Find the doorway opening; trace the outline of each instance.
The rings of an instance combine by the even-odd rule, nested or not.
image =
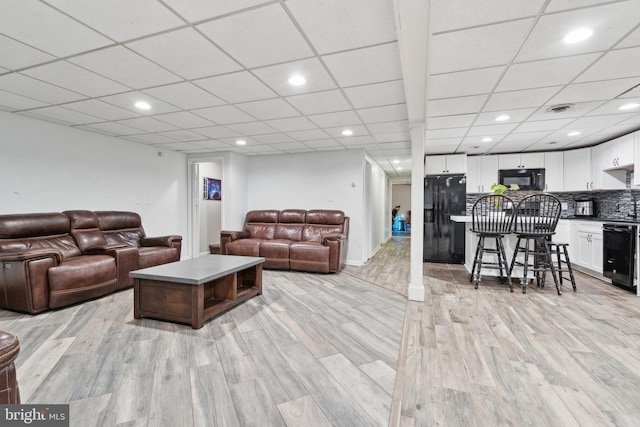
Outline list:
[[[391,204],[392,208],[391,213],[391,226],[392,236],[410,236],[411,232],[411,183],[393,183],[392,190]]]
[[[190,174],[191,192],[190,215],[191,225],[190,229],[191,239],[191,257],[196,258],[210,253],[210,245],[220,243],[220,233],[222,226],[222,204],[224,200],[223,162],[221,159],[211,159],[195,160],[191,163]]]

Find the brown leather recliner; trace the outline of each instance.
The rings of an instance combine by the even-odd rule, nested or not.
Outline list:
[[[14,362],[18,355],[20,348],[18,338],[14,335],[0,330],[0,404],[21,404],[20,396],[15,366]]]
[[[243,231],[221,231],[221,253],[229,255],[260,256],[265,258],[264,269],[288,269],[302,271],[325,273],[337,272],[344,268],[346,260],[349,219],[341,210],[304,210],[291,209],[282,211],[274,210],[256,210],[247,212]]]
[[[117,268],[115,259],[111,256],[103,254],[83,255],[70,233],[70,219],[62,213],[38,213],[30,214],[0,215],[0,307],[35,314],[49,309],[62,307],[108,294],[115,290],[117,279]]]

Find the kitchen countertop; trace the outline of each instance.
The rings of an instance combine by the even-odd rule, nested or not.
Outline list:
[[[635,225],[640,224],[640,219],[635,220],[631,219],[630,220],[626,220],[611,218],[589,217],[572,216],[570,217],[561,217],[560,220],[571,220],[590,221],[607,223],[620,224]],[[451,215],[451,220],[455,222],[471,222],[471,215]]]

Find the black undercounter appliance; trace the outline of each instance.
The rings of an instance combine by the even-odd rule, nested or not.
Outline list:
[[[614,285],[635,292],[634,277],[636,258],[636,245],[637,225],[632,224],[606,223],[603,226],[603,275],[611,280]]]
[[[427,176],[424,181],[424,223],[423,260],[431,262],[465,263],[465,223],[452,221],[450,217],[454,215],[466,215],[466,180],[464,176],[455,175],[453,176]]]

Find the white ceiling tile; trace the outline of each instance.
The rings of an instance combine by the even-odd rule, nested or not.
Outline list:
[[[158,132],[159,135],[174,139],[178,141],[197,141],[202,140],[206,138],[199,134],[189,130],[179,129],[181,130],[177,130],[162,132]]]
[[[127,44],[129,48],[180,76],[189,79],[200,78],[240,70],[241,66],[204,37],[191,28],[186,28],[140,40]]]
[[[76,125],[94,123],[101,121],[101,120],[93,116],[66,109],[57,106],[53,106],[21,112],[21,114],[31,117],[54,121],[61,124],[70,125]]]
[[[85,23],[98,31],[119,42],[162,31],[179,26],[185,23],[159,2],[152,0],[137,0],[133,2],[129,0],[93,0],[89,2],[82,0],[43,0],[65,13]],[[116,9],[118,13],[111,13]]]
[[[597,5],[602,3],[602,0],[551,0],[549,4],[546,8],[546,12],[555,12],[569,9],[573,9],[583,7]]]
[[[510,153],[523,151],[526,148],[532,143],[528,142],[508,142],[504,141],[495,145],[491,150],[491,154],[498,153]]]
[[[350,0],[346,2],[342,0],[288,0],[285,4],[319,53],[323,54],[391,41],[396,39],[393,3],[387,0]]]
[[[126,93],[102,97],[100,100],[108,103],[131,111],[140,114],[145,115],[160,114],[178,111],[180,108],[141,92],[133,91]],[[148,103],[152,106],[150,110],[140,110],[136,108],[134,104],[139,101],[143,101]]]
[[[164,114],[153,116],[156,119],[175,126],[179,128],[187,129],[207,127],[213,125],[212,122],[201,117],[186,111],[177,112]]]
[[[273,98],[275,99],[262,100],[239,104],[236,104],[237,108],[241,109],[259,120],[267,120],[280,118],[293,117],[301,115],[293,107],[281,98]]]
[[[510,66],[498,85],[496,90],[500,92],[514,90],[563,85],[570,83],[575,77],[583,71],[601,55],[597,53],[545,60],[524,63],[514,64]]]
[[[363,146],[369,144],[376,143],[372,136],[368,135],[363,135],[361,136],[343,137],[339,138],[335,138],[341,145],[351,147],[356,145]]]
[[[351,125],[349,126],[331,127],[327,128],[323,128],[323,131],[332,137],[343,139],[348,139],[354,137],[366,136],[370,134],[369,130],[363,125]],[[343,136],[342,132],[347,129],[352,131],[354,133],[350,136]],[[391,128],[390,127],[391,131],[396,131],[398,128]],[[407,128],[401,128],[400,131],[403,131]],[[388,132],[379,132],[382,133],[390,133]]]
[[[102,123],[98,123],[89,125],[78,126],[81,128],[98,131],[102,133],[114,136],[121,135],[128,135],[140,133],[139,129],[134,128],[114,122],[106,122]]]
[[[302,130],[316,129],[317,127],[314,123],[305,117],[293,117],[291,118],[285,118],[273,120],[266,120],[265,123],[274,128],[282,132],[286,132]]]
[[[273,134],[258,135],[254,135],[253,138],[258,141],[264,143],[268,144],[288,142],[294,141],[294,139],[287,135],[282,133],[271,133]]]
[[[486,95],[475,95],[477,96],[472,96],[434,100],[429,100],[427,103],[427,117],[433,117],[468,114],[479,112],[486,101],[488,96]]]
[[[164,2],[174,10],[190,22],[195,22],[219,16],[257,5],[267,3],[271,3],[271,1],[261,0],[217,0],[213,1],[207,0],[165,0]]]
[[[304,144],[312,148],[320,150],[323,149],[334,149],[342,147],[338,142],[332,139],[322,139],[318,140],[305,141]]]
[[[175,151],[190,151],[197,150],[194,152],[198,152],[198,150],[202,148],[196,144],[188,142],[176,142],[174,143],[170,143],[161,145],[162,149],[163,148],[171,149]]]
[[[640,66],[640,46],[634,48],[622,49],[609,52],[594,65],[587,70],[580,76],[576,79],[576,83],[583,82],[631,77],[637,77]]]
[[[409,131],[405,132],[390,134],[377,135],[373,135],[374,140],[381,143],[392,142],[407,141],[411,141]]]
[[[508,124],[501,124],[482,126],[474,126],[469,129],[467,135],[470,136],[481,136],[500,135],[507,134],[515,129],[519,125],[516,123],[510,123]]]
[[[425,137],[427,140],[438,139],[457,138],[461,138],[465,136],[468,128],[451,128],[449,129],[445,129],[429,130],[425,131]]]
[[[336,90],[291,96],[290,96],[285,99],[302,113],[306,115],[350,110],[351,107],[340,91]]]
[[[313,115],[308,116],[309,119],[318,126],[323,128],[336,127],[348,125],[357,125],[362,123],[357,114],[353,111],[342,111],[340,112],[319,114]]]
[[[438,74],[448,72],[503,65],[510,62],[522,43],[533,22],[532,18],[502,23],[484,27],[471,28],[466,30],[432,35],[430,49],[430,74]]]
[[[148,133],[153,132],[163,132],[176,129],[176,127],[167,123],[148,117],[137,117],[139,118],[134,118],[122,120],[117,122],[118,123],[135,128]]]
[[[239,133],[222,126],[211,126],[213,127],[208,127],[193,129],[193,132],[216,139],[223,138],[235,137],[240,135]]]
[[[585,127],[583,128],[599,127],[601,128],[615,125],[625,120],[635,116],[635,114],[631,113],[624,114],[596,115],[590,115],[586,117],[579,118],[571,123],[571,127],[578,128]]]
[[[3,0],[0,4],[0,29],[3,34],[54,56],[63,57],[81,52],[98,48],[113,44],[112,41],[62,13],[41,2],[16,0]]]
[[[536,107],[546,104],[549,99],[559,91],[560,87],[550,87],[548,88],[531,89],[509,92],[502,92],[491,95],[483,111],[505,111],[513,109]]]
[[[40,107],[47,105],[46,103],[42,102],[29,98],[23,96],[0,90],[0,108],[9,111],[23,110]],[[0,81],[1,83],[1,76]]]
[[[461,142],[462,138],[460,137],[455,137],[453,138],[429,138],[425,140],[425,146],[433,146],[431,147],[440,146],[449,146],[454,148],[458,146]]]
[[[224,106],[213,107],[194,110],[192,112],[213,122],[219,124],[227,124],[247,122],[251,122],[256,119],[235,107],[230,105],[222,105]]]
[[[228,146],[230,145],[225,142],[212,140],[206,140],[202,141],[197,141],[196,143],[197,145],[205,148],[216,149],[222,149],[230,147]]]
[[[525,122],[521,124],[515,129],[515,133],[537,132],[544,131],[551,131],[559,129],[565,127],[571,123],[576,119],[571,118],[567,119],[546,120],[540,121]]]
[[[437,129],[441,129],[461,127],[466,127],[471,126],[474,120],[477,116],[476,114],[463,114],[461,115],[457,115],[437,117],[428,118],[426,121],[427,129],[432,130]]]
[[[542,107],[528,118],[529,121],[548,120],[580,117],[592,111],[605,103],[602,101],[597,101],[595,102],[586,102],[573,104],[569,109],[563,112],[559,112],[547,111],[551,108],[557,104],[550,104]]]
[[[76,111],[82,113],[86,113],[104,120],[119,120],[139,116],[141,115],[132,111],[123,109],[102,101],[94,99],[90,99],[64,104],[64,108]]]
[[[486,112],[478,114],[477,118],[474,125],[478,126],[491,125],[495,125],[501,123],[510,123],[519,122],[523,121],[527,119],[535,112],[536,112],[536,108],[527,108],[523,109],[509,109],[508,112],[510,119],[505,122],[498,122],[494,119],[500,114],[496,112]]]
[[[602,101],[612,99],[633,87],[637,85],[640,80],[637,78],[627,78],[625,79],[619,79],[582,83],[571,84],[563,89],[555,96],[551,99],[550,104],[573,103],[578,103],[592,101]]]
[[[235,59],[247,67],[254,67],[301,59],[314,54],[279,3],[268,6],[250,10],[240,14],[229,16],[196,26],[200,30]]]
[[[505,68],[501,66],[475,70],[465,71],[434,75],[429,76],[427,86],[427,98],[430,99],[457,97],[490,93],[494,88]]]
[[[518,62],[531,60],[560,57],[591,52],[598,52],[609,49],[624,35],[637,25],[637,18],[640,14],[640,2],[633,1],[611,3],[599,6],[545,15],[541,17],[520,51],[517,58]],[[575,28],[588,27],[594,29],[594,35],[581,43],[567,44],[562,41],[566,34]]]
[[[335,89],[336,85],[320,61],[316,58],[308,59],[270,66],[251,70],[254,74],[280,95],[284,96]],[[299,75],[305,78],[307,82],[303,85],[297,86],[289,85],[288,78],[294,75]]]
[[[176,141],[167,137],[156,134],[141,134],[137,135],[131,135],[123,136],[120,138],[136,142],[139,142],[147,144],[162,144],[171,143]]]
[[[394,133],[407,131],[409,124],[408,120],[403,120],[399,121],[392,121],[388,122],[376,123],[367,124],[367,127],[372,134],[377,134]]]
[[[401,79],[402,75],[398,46],[396,42],[387,44],[350,51],[324,56],[322,58],[329,70],[335,78],[340,86],[345,87],[368,84]]]
[[[640,97],[640,84],[639,84],[634,87],[633,88],[623,92],[623,93],[618,97],[627,99],[630,98],[636,98]]]
[[[45,53],[29,46],[25,44],[4,36],[0,33],[0,66],[13,70],[56,59],[54,56]]]
[[[328,134],[319,129],[314,129],[312,130],[307,130],[290,132],[286,132],[286,134],[295,140],[298,141],[315,140],[328,138]]]
[[[177,76],[135,53],[121,46],[116,46],[70,58],[69,61],[104,76],[136,89],[156,86],[176,82],[182,80]]]
[[[365,108],[357,110],[358,114],[364,123],[371,123],[391,121],[402,120],[408,119],[407,105],[403,103],[401,104],[390,105],[370,108]]]
[[[618,44],[615,46],[618,48],[633,47],[640,46],[640,27],[639,27],[629,35],[622,41]]]
[[[401,79],[395,81],[348,88],[343,90],[355,108],[360,109],[406,103],[403,81]]]
[[[250,73],[246,71],[234,73],[192,81],[197,85],[210,92],[229,103],[237,103],[272,98],[278,96],[272,90]]]
[[[20,74],[14,73],[0,76],[0,90],[4,90],[8,92],[14,93],[40,101],[53,104],[75,101],[85,98],[85,96]]]
[[[478,145],[484,147],[490,147],[501,141],[507,137],[514,134],[509,135],[503,134],[492,134],[490,135],[478,135],[468,136],[463,139],[461,145]],[[491,137],[491,141],[482,141],[486,137]]]
[[[143,92],[147,94],[183,109],[195,109],[226,104],[226,103],[208,92],[188,82],[174,84],[143,90]]]
[[[242,123],[230,124],[226,125],[226,127],[237,132],[242,135],[250,136],[271,133],[276,133],[277,131],[273,128],[261,122],[249,122],[247,123]]]
[[[471,27],[526,17],[534,16],[538,13],[545,2],[544,0],[503,0],[493,1],[489,4],[482,2],[470,2],[467,0],[448,0],[444,1],[436,1],[432,3],[430,12],[431,14],[430,25],[433,27],[431,31],[435,33],[457,29]]]
[[[282,151],[299,150],[309,150],[309,147],[300,142],[298,142],[294,141],[294,142],[283,143],[279,144],[275,144],[271,147]]]
[[[131,89],[123,85],[65,61],[58,61],[50,64],[28,69],[21,73],[55,85],[66,88],[91,97],[96,97],[123,92],[130,91]]]

